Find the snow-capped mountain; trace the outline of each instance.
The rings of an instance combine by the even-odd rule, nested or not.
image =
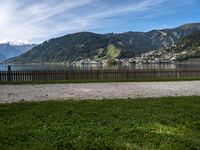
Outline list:
[[[0,62],[1,62],[6,59],[14,57],[22,54],[23,53],[24,53],[36,46],[36,44],[32,44],[27,40],[16,40],[12,39],[14,40],[0,40],[0,55],[1,57]]]
[[[26,40],[18,40],[12,39],[10,40],[6,39],[2,39],[4,40],[0,40],[0,44],[9,44],[15,46],[27,45],[31,45],[32,43],[30,41]]]

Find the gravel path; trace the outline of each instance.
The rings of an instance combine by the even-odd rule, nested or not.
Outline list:
[[[0,103],[9,103],[23,101],[34,101],[52,100],[57,100],[66,99],[64,100],[72,99],[76,100],[93,99],[101,100],[102,99],[111,99],[118,98],[116,99],[139,98],[155,97],[178,96],[187,96],[196,95],[200,96],[200,81],[184,81],[182,82],[143,82],[121,83],[99,83],[77,84],[56,84],[34,85],[0,85]]]

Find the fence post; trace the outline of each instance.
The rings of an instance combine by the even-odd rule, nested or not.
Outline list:
[[[177,69],[178,74],[177,75],[178,80],[180,77],[180,69]]]
[[[7,81],[11,81],[12,80],[12,76],[11,67],[9,64],[7,74]]]

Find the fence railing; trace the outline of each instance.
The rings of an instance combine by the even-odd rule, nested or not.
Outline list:
[[[50,70],[44,71],[40,70],[30,71],[10,71],[12,70],[4,71],[0,71],[0,82],[31,82],[44,81],[65,80],[148,80],[169,79],[176,79],[189,77],[194,78],[200,78],[200,69],[149,69],[145,70],[139,69],[138,70],[132,69],[122,70],[118,69],[120,70]]]

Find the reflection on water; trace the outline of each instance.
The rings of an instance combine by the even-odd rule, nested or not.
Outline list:
[[[69,65],[71,66],[63,65],[11,65],[13,71],[14,70],[69,70],[67,69],[80,70],[86,69],[88,70],[92,69],[96,70],[105,69],[113,69],[111,70],[118,69],[173,69],[190,68],[199,68],[200,66],[200,61],[198,62],[187,62],[172,64],[136,64],[122,65],[106,66],[102,65],[98,66],[88,65],[75,66]],[[7,65],[0,65],[0,70],[7,70]]]

